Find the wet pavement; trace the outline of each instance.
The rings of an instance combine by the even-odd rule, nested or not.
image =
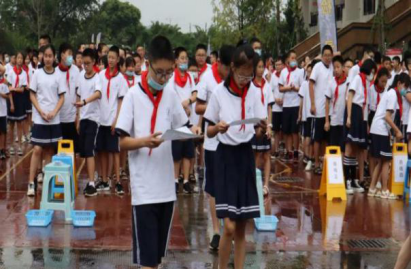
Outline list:
[[[376,198],[369,198],[364,194],[356,194],[348,197],[346,202],[327,202],[324,197],[319,197],[320,177],[304,172],[303,164],[285,164],[278,160],[273,160],[272,179],[269,198],[265,200],[266,213],[274,215],[279,219],[277,232],[256,232],[252,221],[248,225],[246,238],[247,242],[246,268],[392,268],[402,243],[409,234],[411,222],[411,208],[401,200],[383,200]],[[0,268],[134,268],[131,263],[131,214],[130,195],[127,181],[122,181],[127,193],[122,197],[116,195],[112,192],[101,194],[96,197],[86,199],[82,194],[78,195],[75,202],[75,209],[95,210],[97,215],[94,227],[88,228],[75,228],[71,225],[64,225],[64,213],[56,212],[52,225],[46,228],[30,228],[26,225],[25,214],[29,209],[39,209],[41,186],[35,199],[26,197],[30,156],[30,147],[26,145],[24,157],[13,157],[5,161],[0,161]],[[217,255],[208,250],[208,244],[212,235],[207,198],[203,193],[191,195],[179,194],[174,217],[168,255],[162,268],[217,268]],[[82,160],[77,159],[80,177],[80,191],[85,187],[85,168]]]

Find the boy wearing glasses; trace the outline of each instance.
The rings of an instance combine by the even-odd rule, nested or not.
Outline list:
[[[123,98],[128,88],[127,81],[118,69],[119,53],[119,47],[113,46],[109,49],[108,56],[108,68],[107,68],[99,73],[102,89],[102,95],[100,109],[100,125],[97,137],[96,150],[98,151],[103,181],[97,184],[97,191],[110,191],[109,177],[112,173],[112,165],[109,165],[109,155],[113,156],[116,179],[115,192],[120,195],[124,193],[123,188],[120,182],[120,172],[119,139],[115,132],[115,127]]]
[[[133,261],[143,268],[157,268],[166,254],[176,197],[175,189],[171,142],[162,140],[161,136],[166,130],[179,128],[183,126],[189,126],[189,121],[180,100],[175,91],[165,86],[174,72],[174,57],[171,44],[168,39],[162,36],[156,36],[149,45],[149,67],[147,72],[143,72],[141,82],[132,89],[128,91],[123,103],[115,131],[120,135],[120,145],[122,149],[129,151],[130,179],[132,198]]]

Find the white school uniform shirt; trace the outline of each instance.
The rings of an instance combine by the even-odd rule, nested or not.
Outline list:
[[[37,100],[40,107],[46,114],[54,110],[57,105],[59,98],[60,94],[65,94],[67,90],[67,86],[66,81],[56,72],[56,68],[52,73],[47,73],[44,68],[42,68],[35,71],[32,81],[30,83],[30,90],[36,94]],[[46,125],[53,125],[60,124],[60,112],[50,121],[44,121],[35,107],[33,105],[33,121],[35,124]]]
[[[325,94],[328,90],[329,84],[333,77],[333,69],[332,64],[327,68],[325,64],[321,61],[315,65],[310,76],[310,80],[314,81],[314,93],[316,113],[315,118],[325,118],[325,104],[326,98]],[[311,104],[310,107],[311,109]]]
[[[77,80],[77,88],[76,93],[79,98],[82,101],[88,98],[92,95],[97,91],[101,92],[102,87],[99,74],[95,73],[91,78],[87,78],[84,71],[82,71],[79,76]],[[80,108],[80,120],[84,120],[87,119],[95,122],[99,125],[100,117],[100,108],[101,98],[89,103],[84,106]]]
[[[364,97],[364,88],[360,75],[356,75],[350,83],[348,87],[350,91],[354,91],[354,94],[352,102],[355,104],[359,105],[363,110],[363,120],[366,121],[368,120],[368,103],[369,99]],[[370,86],[370,82],[366,79],[367,95],[369,92]]]
[[[298,93],[300,98],[303,99],[302,116],[302,120],[304,123],[307,119],[308,118],[313,118],[313,117],[310,110],[311,104],[311,98],[309,92],[309,82],[308,80],[304,80],[302,84]]]
[[[197,91],[195,85],[194,79],[188,72],[187,74],[188,76],[187,81],[184,87],[183,88],[178,85],[175,81],[175,72],[172,77],[170,79],[165,88],[169,88],[169,90],[173,91],[178,95],[180,102],[181,100],[180,104],[191,97],[192,93]]]
[[[204,74],[202,79],[197,85],[198,92],[197,97],[197,99],[202,101],[208,103],[215,89],[219,84],[214,76],[214,75],[211,69]],[[207,129],[210,123],[206,122],[205,121],[204,140],[204,149],[210,151],[216,151],[217,148],[219,143],[217,139],[217,137],[209,138],[207,135]],[[223,81],[220,83],[224,83]]]
[[[192,111],[190,118],[190,120],[194,125],[198,125],[200,119],[200,115],[198,115],[195,111],[195,104],[193,104]],[[207,67],[205,71],[198,77],[198,81],[197,85],[201,82],[207,72],[211,71],[211,65],[207,64],[206,65]]]
[[[127,75],[124,75],[124,77],[126,81],[128,89],[129,89],[141,82],[141,76],[134,74],[132,79],[129,79]]]
[[[12,73],[13,71],[13,65],[12,67],[11,63],[7,63],[5,66],[5,77],[7,77],[11,71]]]
[[[386,121],[385,118],[387,110],[392,111],[392,121],[395,117],[395,112],[398,107],[396,91],[393,89],[389,89],[383,96],[378,106],[370,129],[370,133],[384,136],[388,136],[391,128]]]
[[[378,95],[380,100],[380,101],[388,89],[388,83],[387,86],[382,93],[378,93],[376,90],[375,84],[373,84],[370,88],[369,95],[368,93],[369,99],[369,109],[374,112],[377,110],[378,102]]]
[[[304,80],[304,72],[297,68],[293,71],[292,71],[288,81],[287,79],[289,72],[287,68],[284,68],[281,73],[279,80],[279,85],[285,86],[289,86],[292,84],[299,88]],[[284,93],[283,102],[283,108],[286,107],[298,107],[300,104],[300,99],[298,95],[298,92],[294,91],[288,91]]]
[[[274,72],[271,77],[271,79],[270,84],[273,92],[274,100],[275,102],[275,99],[283,99],[284,97],[284,93],[281,93],[279,90],[279,81],[280,77],[277,77],[276,72]],[[273,104],[272,111],[275,112],[282,112],[283,110],[283,106],[281,106],[276,103]],[[281,77],[281,72],[280,75]]]
[[[107,96],[107,92],[108,80],[105,75],[106,69],[103,69],[99,74],[100,77],[102,97],[100,103],[100,124],[103,126],[111,126],[116,118],[118,106],[118,100],[123,98],[127,92],[128,88],[127,82],[123,75],[119,71],[116,76],[111,78],[109,100]]]
[[[15,70],[11,70],[11,72],[9,72],[8,76],[6,79],[9,84],[14,88],[16,85],[17,75],[19,78],[19,82],[17,86],[18,87],[28,86],[27,76],[25,71],[22,69],[21,68],[22,72],[18,75],[13,71]]]
[[[330,101],[330,108],[329,112],[331,120],[330,123],[331,126],[343,126],[344,115],[346,104],[346,98],[345,100],[347,85],[347,80],[345,80],[345,82],[338,86],[338,95],[336,98],[336,93],[337,83],[334,76],[334,78],[330,81],[330,83],[325,93],[326,99],[327,97]]]
[[[0,97],[0,117],[7,117],[7,99]],[[4,83],[0,83],[0,93],[4,94],[9,95],[9,89],[7,84],[5,80]]]
[[[152,149],[151,154],[149,156],[150,149],[145,147],[136,150],[132,150],[128,153],[130,169],[130,181],[132,197],[132,205],[152,204],[170,202],[176,200],[174,175],[174,169],[171,145],[171,141],[164,141],[158,148]],[[116,126],[116,129],[126,133],[132,137],[145,137],[150,135],[151,120],[153,109],[153,105],[149,98],[138,83],[128,91],[124,99]],[[165,88],[163,91],[163,95],[159,104],[154,132],[160,132],[164,133],[166,130],[179,128],[188,123],[188,118],[175,91]]]
[[[410,103],[407,101],[406,96],[407,95],[410,93],[411,93],[411,88],[408,88],[407,87],[405,96],[402,96],[402,114],[401,123],[404,125],[408,124],[408,120],[410,107]]]
[[[356,76],[360,74],[360,66],[357,64],[353,66],[350,70],[348,74],[347,81],[348,86]]]
[[[73,104],[77,101],[76,89],[77,81],[79,77],[80,73],[78,67],[73,64],[70,66],[69,73],[69,79],[67,82],[67,72],[61,71],[57,65],[56,69],[56,73],[61,77],[61,79],[65,81],[67,85],[67,90],[65,96],[64,103],[60,111],[60,122],[65,123],[70,123],[75,122],[76,117],[77,109]]]
[[[222,83],[217,86],[214,91],[209,102],[205,113],[204,118],[214,124],[224,121],[228,124],[234,121],[241,120],[242,111],[241,98],[233,93]],[[217,135],[218,141],[226,145],[236,146],[237,145],[248,142],[251,140],[255,133],[254,124],[246,124],[245,129],[241,129],[241,126],[237,125],[228,128],[227,132],[223,134],[219,133]],[[258,95],[258,91],[249,89],[245,99],[245,119],[256,118],[265,119],[267,113],[264,108]]]
[[[268,106],[273,104],[274,102],[274,98],[272,90],[269,82],[266,81],[264,85],[263,90],[255,85],[254,82],[251,82],[249,91],[250,90],[257,91],[257,98],[259,98],[266,112],[266,118],[268,117],[267,112],[268,114]],[[262,93],[264,96],[264,104],[262,101]]]

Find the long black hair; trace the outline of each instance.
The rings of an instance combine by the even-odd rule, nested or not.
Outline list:
[[[408,88],[410,87],[411,81],[409,75],[405,73],[401,73],[397,75],[394,78],[392,85],[391,84],[390,88],[395,88],[399,82],[405,84],[405,87]]]
[[[232,60],[232,64],[235,68],[239,68],[242,66],[253,66],[254,62],[255,53],[251,46],[252,45],[247,44],[239,46],[235,49],[234,54]],[[233,76],[233,71],[230,67],[230,71],[224,83],[224,86],[228,88],[231,80]]]

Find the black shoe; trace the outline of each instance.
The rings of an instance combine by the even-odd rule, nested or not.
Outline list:
[[[293,158],[295,163],[298,163],[299,159],[299,152],[298,151],[294,151]]]
[[[218,234],[214,234],[214,235],[210,243],[209,248],[214,251],[217,251],[219,249],[220,235]]]
[[[191,186],[189,182],[185,182],[183,185],[183,192],[186,194],[191,194],[192,190],[191,191]]]
[[[123,187],[120,182],[117,182],[115,186],[115,190],[116,194],[121,195],[125,194],[124,193]]]
[[[194,174],[190,174],[189,177],[189,182],[194,182],[194,184],[197,180]]]
[[[108,182],[100,181],[102,182],[97,183],[96,187],[97,191],[108,191],[110,190],[110,186]]]
[[[97,195],[97,191],[95,187],[88,183],[85,189],[84,190],[84,194],[86,197],[90,197],[95,196]]]
[[[179,182],[175,182],[176,192],[177,195],[179,192]]]

